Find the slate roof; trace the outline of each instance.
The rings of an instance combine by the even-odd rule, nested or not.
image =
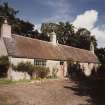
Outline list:
[[[23,58],[36,58],[41,59],[58,60],[70,60],[84,62],[88,62],[99,63],[99,61],[96,56],[96,55],[91,53],[90,51],[77,48],[69,46],[59,44],[55,45],[54,46],[51,42],[41,41],[43,40],[34,39],[30,38],[17,35],[12,35],[12,38],[4,38],[4,40],[7,50],[9,56]]]

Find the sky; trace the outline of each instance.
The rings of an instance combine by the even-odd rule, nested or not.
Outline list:
[[[19,10],[19,12],[16,16],[24,20],[29,21],[35,25],[37,29],[40,29],[41,23],[46,22],[57,22],[61,21],[65,22],[67,21],[73,24],[75,27],[80,28],[87,28],[96,38],[98,43],[98,47],[105,47],[105,0],[0,0],[0,3],[4,2],[8,2],[10,6],[16,9],[17,10]]]

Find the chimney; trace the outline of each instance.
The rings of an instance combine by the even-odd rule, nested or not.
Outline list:
[[[92,41],[90,44],[90,50],[94,55],[94,45]]]
[[[5,19],[4,22],[1,27],[1,37],[7,37],[11,38],[11,25],[8,24],[7,19]]]
[[[54,31],[50,33],[50,42],[54,45],[58,44],[57,43],[56,34]]]

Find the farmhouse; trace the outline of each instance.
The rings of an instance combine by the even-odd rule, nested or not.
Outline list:
[[[53,31],[51,34],[50,42],[42,41],[43,40],[34,39],[26,37],[20,35],[16,35],[11,33],[11,25],[8,24],[6,19],[1,28],[0,45],[0,56],[5,55],[7,55],[8,56],[11,63],[15,65],[22,61],[25,62],[27,61],[33,63],[31,64],[42,66],[49,67],[50,71],[50,75],[52,75],[53,70],[54,70],[58,71],[56,73],[59,78],[63,78],[68,75],[69,67],[70,69],[71,62],[75,63],[79,63],[81,68],[82,68],[85,75],[91,75],[91,73],[94,67],[96,69],[98,66],[99,62],[95,54],[94,53],[94,48],[93,44],[91,44],[90,49],[90,51],[77,48],[69,46],[58,44],[56,39],[56,35]],[[10,67],[8,71],[8,77],[13,79],[16,80],[22,79],[23,74],[15,71]],[[29,80],[29,77],[27,73],[27,77]]]

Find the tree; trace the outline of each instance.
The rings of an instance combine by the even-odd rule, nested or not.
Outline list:
[[[97,48],[96,52],[96,56],[97,55],[99,59],[102,64],[105,64],[105,48]]]
[[[81,28],[77,30],[76,34],[80,43],[78,45],[79,48],[81,48],[89,50],[90,48],[90,44],[92,41],[96,49],[97,44],[96,40],[94,36],[92,36],[90,31],[84,28]]]
[[[57,39],[60,44],[64,44],[70,46],[76,47],[89,50],[90,48],[90,43],[93,42],[95,46],[96,49],[97,43],[95,37],[91,35],[90,31],[88,31],[88,30],[84,28],[78,29],[75,33],[74,29],[75,27],[71,24],[69,22],[63,23],[65,22],[59,22],[58,24],[56,23],[43,23],[41,28],[42,32],[43,35],[47,36],[47,33],[48,35],[51,31],[55,31],[57,35]]]
[[[6,56],[1,56],[0,59],[0,77],[6,77],[7,76],[7,72],[9,68],[10,63],[8,57]]]
[[[100,76],[104,78],[105,76],[105,48],[97,48],[96,53],[96,54],[100,61],[101,65],[98,70],[99,77]]]
[[[56,30],[58,41],[59,43],[69,45],[69,42],[68,44],[70,36],[74,35],[74,26],[68,22],[64,23],[63,22],[59,22],[59,24],[57,26],[57,30]]]
[[[12,9],[14,8],[9,7],[7,2],[5,2],[1,5],[0,6],[0,27],[2,23],[4,18],[8,18],[8,20],[10,23],[14,22],[15,18],[16,15],[19,11]]]
[[[16,17],[16,16],[19,11],[18,11],[13,8],[9,6],[7,2],[4,2],[4,3],[0,5],[0,27],[3,22],[4,18],[7,18],[10,25],[11,23],[12,27],[12,33],[19,34],[20,35],[32,37],[31,36],[34,30],[34,25],[31,23],[27,21],[24,21]]]
[[[27,21],[22,20],[16,17],[16,16],[19,11],[18,11],[13,8],[9,6],[8,7],[8,3],[2,3],[4,4],[0,5],[0,25],[2,24],[3,20],[3,18],[8,18],[9,24],[13,25],[12,26],[12,33],[13,33],[29,37],[34,38],[40,39],[42,40],[49,41],[50,37],[49,39],[49,33],[53,31],[55,31],[57,35],[57,39],[60,44],[64,44],[70,46],[81,48],[89,50],[90,48],[90,44],[91,40],[93,42],[95,46],[97,45],[95,37],[91,35],[91,33],[86,29],[84,28],[78,29],[75,33],[74,29],[75,27],[71,24],[68,22],[59,22],[58,24],[56,23],[42,23],[41,29],[42,33],[40,33],[36,30],[34,30],[34,25],[31,23]]]
[[[27,36],[31,37],[31,36],[34,32],[33,33],[34,29],[34,25],[27,21],[27,22],[24,21],[17,18],[16,18],[14,23],[12,23],[12,31],[13,33],[25,36]]]

